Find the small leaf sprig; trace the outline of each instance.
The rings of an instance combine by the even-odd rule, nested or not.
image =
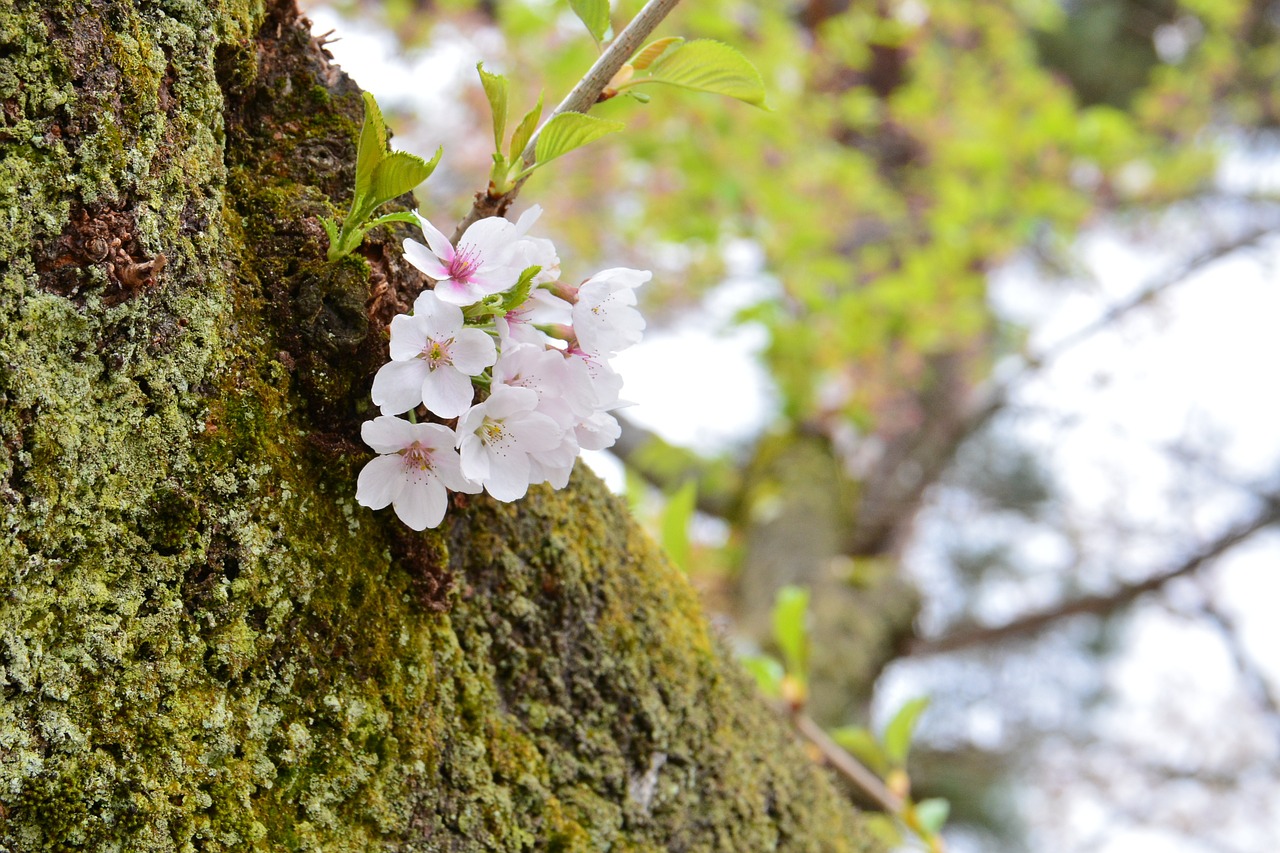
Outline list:
[[[335,261],[359,248],[365,234],[374,227],[391,222],[417,223],[415,215],[410,211],[395,212],[372,218],[378,207],[416,188],[433,173],[442,155],[441,147],[429,162],[409,152],[390,150],[386,125],[374,95],[364,91],[365,114],[358,145],[354,195],[349,209],[340,226],[332,219],[325,217],[320,220],[329,238],[328,260]]]
[[[898,848],[910,839],[931,853],[943,853],[945,846],[940,833],[950,811],[950,802],[939,797],[915,801],[911,796],[911,782],[906,766],[916,725],[929,703],[928,698],[912,699],[899,708],[879,736],[863,726],[846,726],[827,732],[803,712],[809,696],[809,667],[811,640],[809,628],[809,590],[788,584],[778,591],[772,613],[773,640],[782,654],[782,661],[765,654],[746,656],[741,660],[765,696],[783,701],[795,728],[821,754],[822,758],[880,806],[885,812],[869,816],[869,826],[885,843]]]

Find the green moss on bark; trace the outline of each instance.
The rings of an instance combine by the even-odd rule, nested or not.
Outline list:
[[[355,506],[352,483],[366,456],[355,439],[400,264],[393,243],[373,241],[362,256],[329,266],[315,217],[344,202],[360,108],[354,88],[329,68],[288,5],[55,1],[0,10],[0,99],[4,104],[0,253],[0,807],[0,846],[12,851],[477,850],[868,850],[854,815],[784,734],[710,638],[691,592],[591,475],[579,475],[566,493],[539,492],[515,506],[469,497],[442,531],[407,538],[393,519]],[[392,294],[369,302],[370,283]]]

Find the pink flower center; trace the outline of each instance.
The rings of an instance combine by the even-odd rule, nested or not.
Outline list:
[[[452,280],[462,283],[470,283],[472,277],[480,265],[481,259],[479,250],[475,246],[463,245],[458,247],[448,266],[449,275]]]
[[[421,353],[420,357],[426,360],[431,370],[434,370],[441,366],[452,366],[452,358],[450,352],[450,348],[454,341],[453,337],[444,341],[428,340]]]
[[[408,468],[415,468],[420,471],[430,471],[433,467],[431,450],[416,441],[402,452],[404,463]]]

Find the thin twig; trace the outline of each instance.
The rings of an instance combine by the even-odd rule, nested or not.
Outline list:
[[[796,731],[817,748],[827,762],[845,778],[886,812],[895,815],[900,815],[904,807],[903,800],[890,791],[877,776],[831,739],[821,727],[807,715],[798,712],[792,715],[792,721]]]
[[[677,4],[680,0],[649,0],[627,27],[613,40],[591,68],[549,116],[547,121],[564,112],[585,112],[597,102],[607,84]],[[514,201],[528,176],[515,183],[507,192],[495,195],[488,189],[478,194],[471,210],[458,225],[452,238],[455,243],[470,225],[482,218],[504,215]],[[534,165],[537,140],[542,128],[540,127],[530,140],[521,155],[526,166]]]

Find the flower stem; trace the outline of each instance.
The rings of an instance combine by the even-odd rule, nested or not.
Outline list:
[[[677,4],[680,0],[650,0],[627,26],[612,42],[591,68],[549,116],[547,121],[564,112],[587,112],[599,99],[604,89],[619,70]],[[478,194],[471,210],[458,225],[451,240],[456,244],[468,227],[480,219],[504,214],[514,201],[535,163],[536,145],[541,128],[531,138],[520,156],[527,167],[509,189],[494,196],[487,192]]]

